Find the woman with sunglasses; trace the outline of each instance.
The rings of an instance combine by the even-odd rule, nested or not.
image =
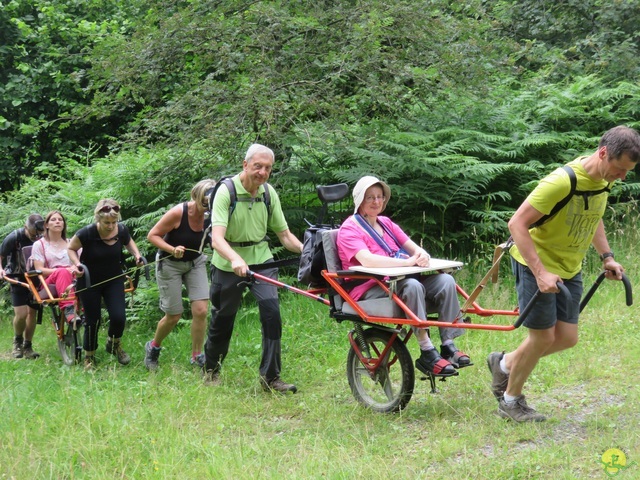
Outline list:
[[[191,325],[192,352],[190,364],[204,367],[204,355],[202,351],[206,326],[206,317],[208,309],[209,289],[206,264],[207,259],[203,252],[204,247],[211,244],[210,233],[210,222],[205,215],[209,209],[209,197],[216,184],[215,180],[205,179],[197,183],[191,190],[191,200],[175,206],[165,213],[149,232],[147,238],[158,250],[156,266],[156,278],[160,295],[160,309],[165,313],[158,325],[153,339],[146,343],[144,365],[151,371],[157,370],[162,341],[168,336],[180,319],[183,311],[182,288],[184,283],[191,305],[192,320]]]
[[[68,255],[73,264],[76,276],[82,278],[84,272],[79,263],[87,267],[91,280],[91,286],[85,290],[80,279],[78,283],[78,294],[84,308],[85,316],[84,346],[85,354],[84,369],[89,370],[96,366],[95,354],[98,345],[97,334],[101,311],[101,303],[103,299],[109,315],[109,324],[106,350],[115,356],[120,364],[125,365],[130,362],[130,356],[122,349],[121,339],[126,323],[124,283],[123,278],[122,253],[123,247],[136,258],[136,265],[142,266],[144,261],[126,226],[120,222],[120,206],[114,199],[101,199],[94,210],[95,223],[84,227],[77,232],[70,241]]]
[[[74,291],[72,287],[74,269],[68,255],[67,222],[61,211],[55,210],[48,213],[44,220],[44,236],[33,244],[31,255],[31,260],[35,269],[41,271],[46,279],[46,283],[55,285],[58,296],[62,296],[65,292],[67,297],[74,297]],[[58,304],[68,322],[72,321],[75,315],[73,299],[61,299]]]

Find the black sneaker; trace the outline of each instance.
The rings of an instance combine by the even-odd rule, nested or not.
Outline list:
[[[260,380],[263,390],[282,393],[291,392],[294,394],[297,392],[297,388],[294,384],[290,384],[286,383],[280,379],[280,377],[271,380],[267,380],[266,378],[261,376]]]
[[[440,355],[434,347],[430,349],[421,351],[421,355],[415,362],[415,367],[426,375],[433,375],[439,377],[457,376],[458,373],[452,364]]]
[[[190,358],[190,364],[194,366],[196,366],[202,368],[205,366],[206,361],[205,354],[201,353],[195,356],[192,355]]]
[[[153,347],[151,341],[148,341],[145,345],[145,354],[144,363],[146,367],[149,371],[156,371],[158,368],[158,362],[161,349],[160,347]]]
[[[68,323],[72,323],[76,317],[75,309],[73,305],[67,305],[62,310],[64,317]]]

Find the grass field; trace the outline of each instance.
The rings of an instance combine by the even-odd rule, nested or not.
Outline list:
[[[143,366],[143,345],[152,335],[151,329],[132,322],[124,336],[124,347],[133,357],[130,365],[122,368],[104,352],[105,328],[100,332],[99,368],[93,373],[62,365],[47,316],[38,328],[34,344],[42,355],[37,361],[11,359],[11,314],[5,309],[0,320],[0,479],[89,479],[275,478],[346,479],[354,478],[443,479],[571,479],[594,478],[640,478],[640,400],[638,367],[640,330],[637,305],[625,307],[622,285],[605,281],[582,315],[579,346],[542,360],[525,389],[530,404],[551,418],[542,424],[513,424],[495,416],[497,404],[489,390],[490,378],[484,359],[492,351],[514,349],[524,337],[525,329],[512,332],[470,331],[456,343],[471,355],[476,365],[462,370],[459,376],[439,384],[439,394],[430,394],[428,382],[417,382],[414,395],[407,408],[399,414],[376,414],[358,405],[350,392],[345,372],[349,325],[332,322],[324,305],[285,291],[281,295],[284,324],[283,347],[283,379],[298,384],[298,394],[285,396],[263,393],[256,378],[261,346],[256,307],[249,305],[240,312],[220,387],[204,387],[199,372],[188,364],[189,342],[188,326],[182,325],[165,340],[159,372],[151,375]],[[488,287],[479,299],[484,307],[513,308],[513,290],[505,263],[500,284]],[[612,447],[626,455],[626,470],[606,470],[600,459]],[[638,292],[637,254],[623,254],[619,246],[616,251]],[[470,291],[480,276],[464,270],[457,274],[458,282]],[[414,358],[419,349],[413,340],[409,345]],[[595,273],[584,277],[587,287],[595,278]]]

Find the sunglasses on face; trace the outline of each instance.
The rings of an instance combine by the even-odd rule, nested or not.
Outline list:
[[[108,213],[112,211],[112,210],[117,213],[121,212],[120,211],[120,206],[114,205],[116,206],[112,206],[106,205],[102,207],[101,207],[99,211],[101,212]]]
[[[35,222],[34,223],[34,227],[37,232],[43,232],[44,230],[44,225],[45,221],[43,220],[39,220]]]

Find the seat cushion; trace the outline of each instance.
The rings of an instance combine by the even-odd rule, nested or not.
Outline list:
[[[373,315],[381,317],[396,318],[404,318],[405,316],[403,311],[397,304],[387,297],[382,298],[378,298],[359,301],[356,303],[369,315]],[[342,307],[342,312],[346,314],[357,314],[351,306],[345,302]]]
[[[53,298],[58,298],[58,293],[55,285],[53,284],[49,284],[47,285],[49,289],[49,290],[53,296]],[[41,299],[44,300],[49,299],[49,296],[44,288],[41,288],[38,293]]]

